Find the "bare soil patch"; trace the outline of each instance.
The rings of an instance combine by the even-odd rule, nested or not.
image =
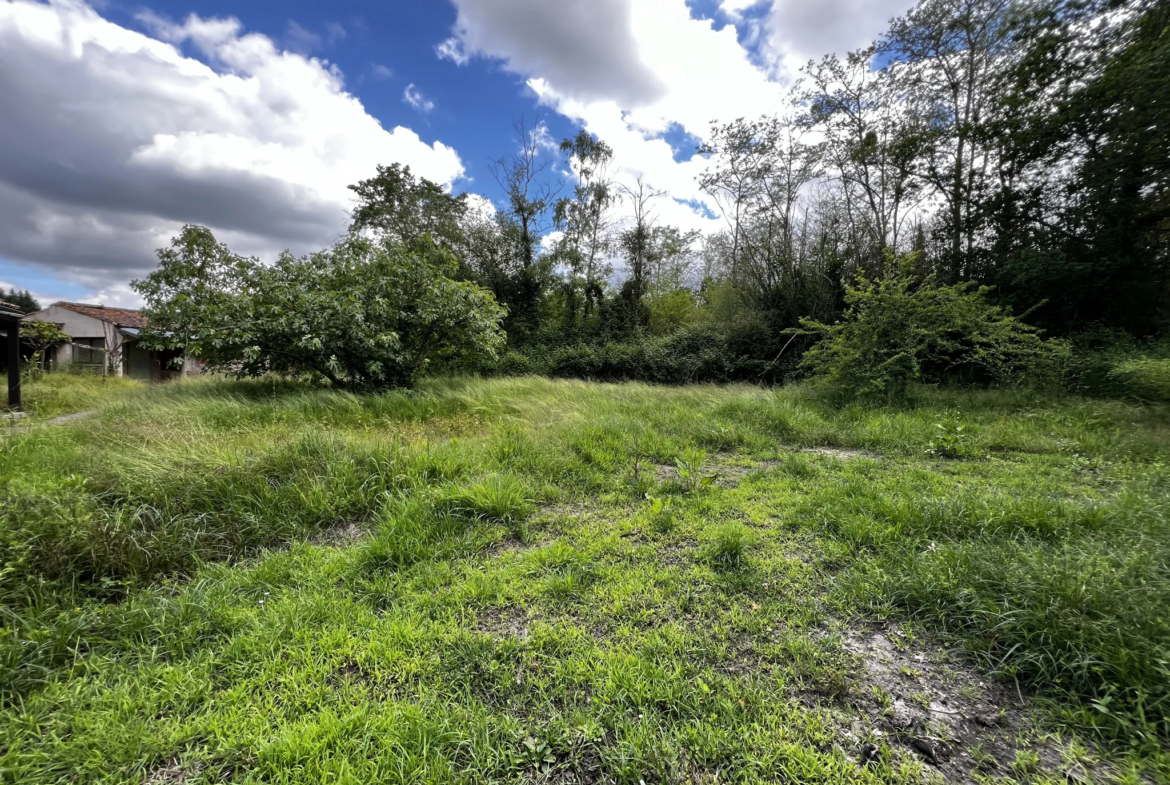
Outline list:
[[[848,632],[843,639],[843,647],[862,661],[863,669],[853,703],[861,713],[846,734],[855,745],[856,758],[862,765],[880,760],[889,750],[895,759],[911,756],[931,766],[946,782],[973,783],[990,776],[1012,776],[1017,750],[1025,750],[1039,756],[1041,768],[1065,778],[1075,773],[1064,769],[1059,751],[1050,744],[1027,741],[1025,706],[1017,694],[983,674],[959,656],[943,648],[904,640],[892,629]]]

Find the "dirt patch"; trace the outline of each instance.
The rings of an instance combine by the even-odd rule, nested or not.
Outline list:
[[[781,462],[774,460],[766,460],[757,462],[744,464],[719,464],[712,468],[717,477],[716,484],[722,487],[733,488],[738,486],[743,479],[755,472],[765,472],[777,466]]]
[[[487,634],[497,638],[512,637],[522,642],[528,638],[531,619],[521,609],[505,606],[485,608],[479,615],[473,629],[478,632]]]
[[[968,662],[940,647],[908,643],[892,630],[854,631],[843,636],[843,647],[861,660],[864,668],[853,703],[862,714],[845,733],[854,747],[855,759],[862,765],[880,760],[888,748],[895,758],[911,755],[939,772],[946,782],[970,783],[989,776],[1012,776],[1018,750],[1037,757],[1037,768],[1064,776],[1060,753],[1049,744],[1020,744],[1029,735],[1024,731],[1024,707],[1018,695],[980,673]]]
[[[650,465],[654,472],[656,480],[660,484],[664,484],[670,482],[678,481],[680,477],[677,466],[671,465],[654,463]]]
[[[145,781],[144,785],[182,785],[189,779],[195,777],[200,773],[201,768],[197,763],[186,769],[182,766],[176,757],[170,761],[165,767],[155,770]]]
[[[820,455],[840,460],[877,459],[881,459],[881,455],[862,450],[858,450],[828,447],[813,447],[799,450],[800,453]]]
[[[312,540],[316,544],[335,547],[347,545],[357,542],[368,536],[368,532],[354,522],[341,522],[326,529]]]

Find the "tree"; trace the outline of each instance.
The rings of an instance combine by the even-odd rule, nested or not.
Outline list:
[[[719,201],[729,226],[729,238],[709,244],[722,255],[721,272],[750,309],[765,321],[765,343],[771,345],[779,330],[796,325],[802,316],[828,316],[822,310],[826,300],[831,311],[836,276],[827,276],[823,263],[836,261],[815,255],[819,218],[813,210],[822,206],[812,199],[821,171],[821,146],[804,142],[804,127],[788,119],[774,117],[753,121],[739,120],[713,129],[712,138],[701,149],[711,157],[711,165],[698,180],[701,187]]]
[[[323,377],[339,387],[365,389],[410,385],[431,363],[464,357],[495,358],[505,340],[499,325],[504,313],[489,293],[475,284],[453,280],[457,262],[442,247],[424,250],[387,239],[376,241],[350,235],[329,249],[301,258],[285,253],[271,266],[234,254],[204,227],[187,226],[168,248],[159,249],[159,269],[131,285],[144,299],[149,326],[140,333],[143,345],[161,349],[183,349],[207,362],[208,368],[247,378],[272,373],[293,377]]]
[[[572,197],[564,197],[555,202],[554,225],[564,233],[556,249],[558,260],[567,267],[567,307],[570,318],[575,317],[577,291],[584,293],[584,315],[587,319],[593,312],[603,292],[605,278],[610,272],[606,259],[611,243],[608,212],[618,199],[610,175],[613,149],[583,128],[575,138],[563,140],[560,147],[576,180]]]
[[[1050,302],[1037,313],[1047,324],[1067,330],[1093,323],[1105,323],[1149,335],[1166,326],[1166,293],[1170,281],[1170,106],[1164,98],[1170,93],[1170,8],[1167,4],[1138,0],[1103,2],[1048,0],[1017,20],[1015,36],[1021,52],[996,86],[1000,107],[996,136],[1002,146],[1001,181],[987,208],[987,230],[995,236],[996,278],[1009,301],[1028,307],[1045,298]]]
[[[20,323],[19,336],[21,342],[31,349],[32,355],[30,359],[31,368],[39,368],[44,361],[46,351],[53,346],[72,342],[72,338],[67,334],[56,324],[48,322],[33,320],[25,320]]]
[[[458,251],[464,241],[463,222],[468,212],[467,195],[452,196],[439,185],[425,178],[416,178],[407,166],[396,163],[387,166],[378,165],[376,176],[348,187],[358,196],[353,213],[352,231],[359,232],[370,230],[380,237],[388,238],[412,249],[421,242],[436,244],[454,252]]]
[[[27,289],[22,291],[18,290],[13,287],[5,291],[0,288],[0,301],[6,302],[16,306],[25,313],[32,313],[41,310],[40,304]]]
[[[922,0],[913,10],[892,22],[890,30],[877,46],[877,52],[892,61],[888,68],[899,83],[907,127],[904,140],[916,153],[909,162],[917,178],[942,200],[949,253],[943,278],[951,283],[972,276],[981,204],[986,197],[995,163],[995,144],[989,128],[994,116],[996,81],[1012,55],[1011,18],[1012,0]]]
[[[823,133],[825,140],[822,153],[841,185],[840,197],[857,245],[867,246],[859,262],[882,261],[886,250],[899,250],[903,223],[917,199],[919,188],[911,173],[915,148],[900,114],[904,99],[899,81],[892,69],[873,70],[875,47],[850,52],[843,61],[832,54],[804,68],[811,81],[802,96],[809,109],[805,122]]]
[[[492,169],[494,177],[507,197],[498,219],[501,235],[510,246],[511,259],[501,268],[509,272],[501,301],[508,309],[507,329],[510,340],[521,343],[538,326],[540,306],[551,270],[551,259],[541,259],[537,249],[547,228],[546,217],[555,202],[557,192],[544,177],[546,166],[540,155],[543,126],[530,131],[522,120],[515,122],[518,151],[493,163]]]

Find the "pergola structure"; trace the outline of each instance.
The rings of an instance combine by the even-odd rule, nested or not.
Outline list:
[[[20,345],[19,330],[24,314],[18,307],[6,302],[0,301],[0,326],[6,331],[5,350],[5,355],[7,362],[8,387],[7,408],[12,411],[21,411],[21,388]]]

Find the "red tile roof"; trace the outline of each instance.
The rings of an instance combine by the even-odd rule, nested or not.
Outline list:
[[[0,301],[0,309],[4,309],[21,311],[22,309],[18,306],[14,304],[4,301]]]
[[[147,322],[141,311],[135,310],[107,307],[99,305],[71,303],[67,302],[58,302],[54,304],[80,314],[114,324],[119,327],[136,328],[146,327]]]

